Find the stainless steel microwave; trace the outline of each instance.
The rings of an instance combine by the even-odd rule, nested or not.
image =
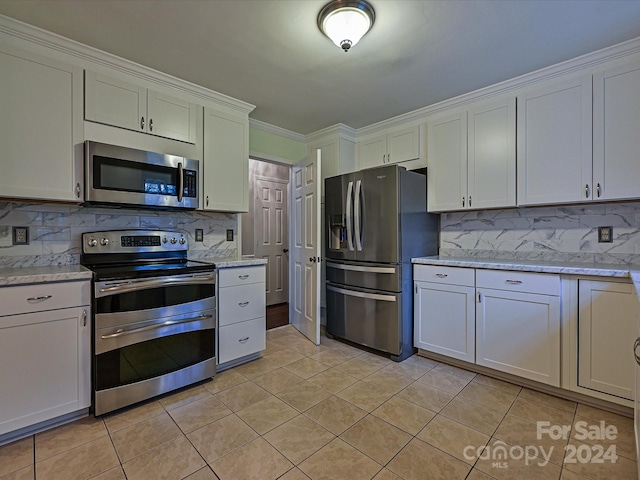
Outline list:
[[[168,155],[90,141],[85,141],[85,203],[89,205],[117,205],[167,209],[171,208],[196,209],[199,204],[198,186],[199,172],[199,161],[178,156]]]

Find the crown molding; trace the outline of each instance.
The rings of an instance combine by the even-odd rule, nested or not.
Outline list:
[[[244,112],[248,114],[255,109],[253,105],[153,69],[50,32],[0,14],[0,35],[5,35],[17,41],[15,45],[27,49],[29,44],[41,51],[53,53],[65,57],[67,61],[89,69],[99,66],[113,69],[125,74],[172,89],[197,98],[204,104],[220,105]]]
[[[351,141],[356,142],[357,136],[357,131],[353,128],[341,123],[335,125],[327,127],[321,130],[314,132],[310,134],[306,135],[306,142],[310,143],[320,139],[326,136],[337,135],[343,138],[345,138]]]
[[[287,138],[294,141],[305,143],[306,139],[305,135],[294,132],[256,119],[250,118],[249,121],[250,128],[252,128],[277,135],[283,137]]]

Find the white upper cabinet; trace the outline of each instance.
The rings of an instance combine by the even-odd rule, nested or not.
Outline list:
[[[83,137],[82,104],[82,69],[1,45],[0,50],[0,144],[0,196],[7,197],[82,202],[82,151]]]
[[[390,131],[386,134],[378,135],[366,138],[358,142],[358,168],[363,169],[390,163],[397,163],[420,159],[420,127],[417,125],[401,129]]]
[[[201,167],[201,175],[203,179],[203,210],[234,212],[247,212],[249,203],[248,182],[249,138],[249,123],[247,114],[233,113],[226,113],[205,107],[204,118],[204,157]]]
[[[195,104],[124,81],[90,71],[85,71],[85,116],[86,120],[150,134],[190,143],[195,143],[197,138],[196,131],[196,118],[199,107]]]
[[[607,200],[627,199],[640,197],[640,136],[637,131],[640,120],[640,64],[636,63],[598,73],[594,76],[593,91],[593,137],[594,199]]]
[[[516,162],[515,153],[516,117],[515,98],[508,98],[498,102],[482,103],[468,110],[449,116],[433,120],[428,123],[428,210],[434,212],[439,211],[506,207],[515,206],[516,196]]]
[[[592,80],[590,75],[569,81],[558,83],[543,89],[518,95],[518,123],[517,132],[518,154],[518,205],[532,205],[589,201],[593,198],[594,188],[592,182]]]

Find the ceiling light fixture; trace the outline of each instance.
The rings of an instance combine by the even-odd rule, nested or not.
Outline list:
[[[367,2],[363,0],[333,0],[322,8],[318,16],[318,26],[323,33],[346,52],[360,40],[369,30],[373,24],[375,19],[375,12],[372,6]]]

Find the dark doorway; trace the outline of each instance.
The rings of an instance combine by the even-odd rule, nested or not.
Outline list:
[[[282,326],[289,324],[289,303],[281,303],[275,305],[267,306],[266,312],[267,314],[267,330]]]

